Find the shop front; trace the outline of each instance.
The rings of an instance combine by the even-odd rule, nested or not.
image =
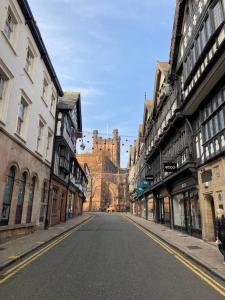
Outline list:
[[[147,202],[145,197],[142,197],[141,200],[140,205],[141,203],[141,214],[140,216],[145,219],[147,219]]]
[[[156,207],[153,195],[151,194],[146,197],[147,209],[147,220],[153,221],[155,220],[156,212]]]
[[[170,195],[167,189],[168,188],[162,187],[164,188],[159,189],[157,193],[156,194],[156,221],[170,227],[172,222],[171,217],[171,206]]]
[[[141,202],[139,198],[137,201],[137,210],[136,210],[138,218],[139,217],[141,217]]]
[[[172,191],[172,195],[173,217],[173,222],[174,228],[185,232],[189,234],[197,237],[201,237],[201,221],[200,206],[198,192],[196,188],[195,182],[194,178],[187,178],[182,181],[175,182],[174,187]]]

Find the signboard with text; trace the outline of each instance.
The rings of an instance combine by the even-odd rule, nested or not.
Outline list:
[[[177,163],[175,162],[165,162],[164,165],[164,172],[176,172],[177,170]]]
[[[154,176],[152,175],[146,175],[145,178],[147,181],[154,181]]]

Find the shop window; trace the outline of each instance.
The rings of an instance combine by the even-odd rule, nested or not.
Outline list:
[[[182,194],[178,194],[173,197],[173,202],[174,220],[174,225],[180,227],[185,228],[185,219],[184,202],[184,195]]]
[[[16,211],[15,224],[19,224],[21,223],[23,208],[24,199],[25,195],[26,182],[27,178],[27,174],[25,171],[21,176],[19,180],[19,188],[17,200],[17,206]]]
[[[191,227],[192,229],[201,230],[201,219],[200,206],[198,197],[198,193],[196,192],[190,192],[190,203],[191,223]]]
[[[14,166],[12,166],[9,170],[6,181],[6,183],[3,198],[2,214],[1,215],[0,225],[8,225],[9,218],[10,214],[10,209],[13,191],[15,179],[16,170]]]

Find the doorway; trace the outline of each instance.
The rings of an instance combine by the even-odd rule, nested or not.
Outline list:
[[[213,196],[210,194],[206,195],[205,196],[205,203],[206,207],[205,220],[205,232],[206,236],[205,238],[209,241],[214,241],[216,240],[215,221],[216,215],[215,210],[215,206]]]

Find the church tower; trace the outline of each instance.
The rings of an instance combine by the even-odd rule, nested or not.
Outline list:
[[[119,134],[118,129],[113,129],[112,138],[104,138],[98,135],[98,130],[94,130],[92,140],[93,138],[93,152],[102,151],[107,155],[114,164],[116,167],[120,168],[120,138]]]

